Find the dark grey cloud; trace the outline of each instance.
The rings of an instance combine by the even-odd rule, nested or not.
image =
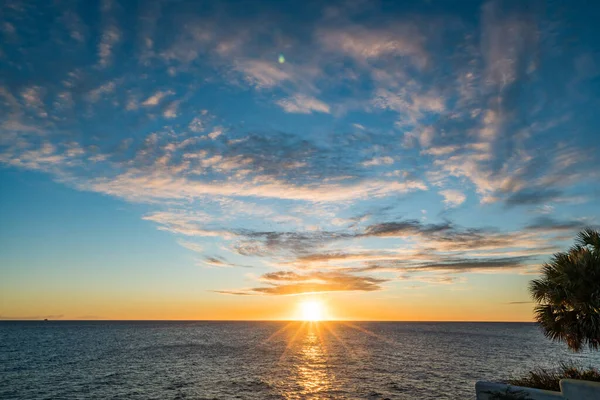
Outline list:
[[[440,284],[444,285],[447,284],[451,284],[464,282],[467,280],[463,277],[445,274],[433,275],[424,275],[404,274],[399,277],[400,280],[419,282],[430,284]]]
[[[440,272],[446,274],[462,273],[492,270],[507,270],[523,268],[528,266],[535,261],[535,256],[519,256],[505,257],[497,256],[470,258],[453,255],[435,254],[429,254],[429,261],[418,256],[414,258],[408,255],[405,259],[385,259],[385,257],[377,261],[366,261],[361,267],[353,267],[341,268],[340,271],[352,273],[363,272],[396,272],[401,273],[402,278],[410,277],[421,272]]]
[[[521,248],[527,248],[532,253],[544,254],[550,249],[554,250],[555,246],[530,235],[530,231],[546,229],[548,233],[564,230],[571,226],[573,222],[560,224],[552,228],[553,221],[541,218],[535,220],[523,231],[503,232],[493,227],[475,228],[465,228],[448,221],[435,224],[430,224],[412,219],[371,224],[359,230],[333,232],[329,231],[305,232],[256,232],[245,230],[239,230],[234,233],[243,238],[232,247],[240,254],[248,256],[270,256],[279,254],[294,255],[297,262],[309,262],[335,260],[348,260],[357,259],[368,254],[342,251],[322,253],[318,251],[326,245],[337,241],[372,237],[407,238],[416,238],[431,255],[437,252],[455,252],[503,250]],[[380,256],[385,258],[385,252],[380,252]]]
[[[364,233],[364,236],[378,236],[382,237],[387,236],[396,236],[396,237],[413,235],[418,234],[433,234],[452,230],[453,228],[449,222],[438,224],[424,224],[420,221],[416,220],[404,220],[406,221],[380,223],[367,226]]]
[[[537,205],[555,200],[559,198],[562,194],[561,190],[553,189],[524,189],[508,196],[506,200],[506,206],[527,205]]]
[[[322,231],[310,232],[291,232],[263,231],[237,230],[235,234],[247,238],[237,243],[234,247],[241,255],[259,255],[276,254],[280,252],[289,252],[295,254],[302,254],[321,247],[326,244],[335,241],[355,237],[353,233],[341,232]]]
[[[585,226],[585,223],[579,220],[560,220],[547,216],[541,216],[536,218],[529,224],[525,226],[525,229],[533,231],[549,232],[566,231],[573,231],[581,229]]]
[[[400,221],[385,222],[368,225],[363,230],[355,231],[341,231],[337,232],[327,231],[305,232],[257,232],[246,230],[237,230],[235,234],[245,238],[233,247],[242,255],[260,255],[273,254],[283,251],[288,251],[308,259],[315,250],[329,243],[346,239],[353,239],[371,237],[420,237],[434,239],[439,242],[445,243],[447,247],[466,248],[474,249],[489,246],[499,246],[509,244],[514,239],[511,235],[499,233],[496,229],[465,229],[457,226],[448,221],[437,224],[425,224],[417,220],[404,220]]]
[[[206,265],[217,267],[231,267],[238,266],[238,265],[230,263],[222,257],[218,256],[207,256],[203,258]]]
[[[418,237],[430,244],[431,250],[436,251],[462,251],[483,249],[520,247],[525,243],[519,241],[524,239],[520,232],[512,232],[504,233],[495,228],[465,228],[454,224],[448,221],[438,224],[425,224],[417,220],[404,221],[375,224],[367,227],[361,236],[388,237],[405,237],[409,236]]]
[[[404,268],[408,272],[431,271],[465,272],[469,272],[478,270],[495,269],[508,269],[521,268],[533,259],[533,257],[525,256],[519,257],[489,258],[468,259],[470,258],[456,259],[444,262],[424,264],[412,267]]]

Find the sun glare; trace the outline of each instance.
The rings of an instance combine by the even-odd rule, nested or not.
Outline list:
[[[301,319],[305,321],[318,321],[322,320],[323,316],[323,304],[320,302],[312,300],[301,303]]]

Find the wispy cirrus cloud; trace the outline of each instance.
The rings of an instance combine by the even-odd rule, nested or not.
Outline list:
[[[227,261],[222,257],[218,256],[207,256],[203,258],[202,264],[205,266],[209,267],[224,268],[234,267],[237,265],[233,264],[232,264]]]
[[[309,114],[313,112],[330,113],[330,107],[325,103],[313,97],[298,94],[292,97],[284,99],[277,101],[277,104],[284,110],[289,113]]]
[[[406,193],[427,188],[423,183],[418,181],[398,182],[363,182],[346,185],[332,184],[297,186],[278,181],[257,182],[256,184],[246,183],[214,184],[196,181],[160,174],[138,174],[131,172],[110,179],[102,178],[81,185],[82,188],[112,195],[135,201],[144,201],[178,199],[188,199],[206,196],[223,196],[269,198],[321,202],[332,202],[371,197],[386,196],[393,193]]]
[[[342,53],[360,62],[376,61],[386,56],[399,57],[406,57],[419,67],[425,66],[429,56],[424,46],[425,39],[416,26],[408,22],[396,22],[388,28],[368,29],[359,25],[352,25],[336,28],[322,29],[317,32],[318,39],[327,51]]]
[[[544,232],[546,233],[551,232],[571,231],[572,232],[583,229],[585,226],[589,226],[591,225],[589,221],[579,219],[561,220],[547,216],[541,216],[536,218],[529,224],[524,228],[528,230]]]
[[[204,248],[201,244],[184,240],[178,240],[178,243],[185,248],[194,252],[201,253],[203,253],[205,249]]]
[[[158,91],[152,95],[142,102],[142,106],[151,107],[159,105],[160,103],[164,98],[173,94],[173,92],[169,90],[165,90],[167,91]]]
[[[283,82],[291,79],[291,75],[282,68],[272,62],[259,60],[249,60],[239,63],[236,68],[244,75],[244,79],[251,85],[259,89],[272,87]]]
[[[362,162],[362,165],[366,167],[372,166],[385,165],[390,165],[394,163],[394,159],[392,157],[388,156],[383,156],[381,157],[376,157],[372,159]]]
[[[104,23],[103,31],[98,45],[98,65],[103,68],[108,66],[112,60],[114,48],[121,38],[121,31],[118,26],[113,13],[114,13],[115,3],[111,0],[103,0],[101,4],[101,13],[103,17]]]

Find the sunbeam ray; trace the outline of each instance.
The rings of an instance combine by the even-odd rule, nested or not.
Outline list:
[[[302,321],[300,325],[292,337],[288,342],[282,354],[279,359],[280,362],[284,360],[287,353],[291,347],[292,347],[298,336],[306,326],[306,321]]]
[[[315,329],[317,333],[317,335],[323,349],[324,354],[329,358],[329,354],[327,345],[323,337],[322,331],[321,329],[322,323],[320,322],[311,322],[311,327]]]
[[[346,321],[342,321],[343,324],[351,328],[359,331],[368,335],[376,338],[389,344],[396,345],[394,346],[400,345],[400,344],[390,339],[386,338],[371,331],[367,329],[361,327],[350,322]]]
[[[262,342],[262,344],[266,344],[279,335],[284,333],[294,322],[295,321],[291,321],[286,324],[286,325],[279,329],[268,337],[267,339]]]
[[[344,348],[349,355],[354,361],[356,358],[356,354],[344,341],[334,330],[332,327],[331,327],[326,323],[324,323],[323,326]]]

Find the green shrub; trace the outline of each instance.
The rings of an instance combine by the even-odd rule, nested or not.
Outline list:
[[[561,363],[558,369],[550,369],[538,368],[528,373],[525,377],[507,380],[506,383],[511,385],[555,391],[560,391],[559,381],[562,379],[575,379],[600,382],[600,371],[595,368],[582,368],[570,363]]]

